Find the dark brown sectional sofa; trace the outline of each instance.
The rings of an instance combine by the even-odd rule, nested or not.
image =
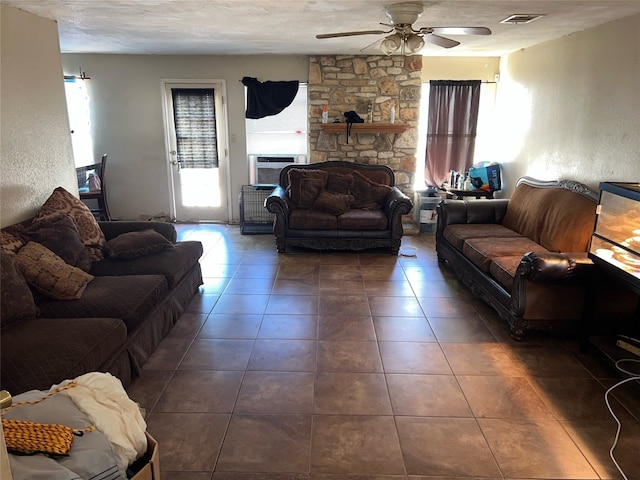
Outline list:
[[[303,247],[321,250],[336,249],[359,250],[373,248],[389,248],[392,254],[398,254],[403,233],[402,216],[410,212],[413,206],[412,201],[395,186],[394,172],[386,165],[367,165],[344,161],[331,161],[304,165],[288,165],[281,171],[279,184],[265,201],[266,209],[275,214],[274,229],[277,251],[283,254],[288,247]]]
[[[571,181],[540,181],[526,176],[519,180],[511,199],[477,200],[445,200],[437,206],[436,249],[439,261],[446,262],[475,295],[487,302],[509,324],[512,338],[522,339],[527,330],[540,329],[577,332],[584,314],[584,298],[588,284],[598,272],[586,254],[594,224],[598,195],[582,184]],[[599,290],[597,317],[611,319],[631,318],[639,298],[627,291],[613,291],[604,278]]]
[[[103,259],[92,261],[86,275],[93,277],[86,285],[78,299],[57,299],[43,294],[37,289],[29,289],[20,269],[15,247],[12,253],[7,238],[16,238],[16,226],[3,229],[2,274],[2,329],[0,333],[1,349],[1,388],[16,394],[33,389],[47,390],[53,384],[93,371],[108,372],[118,377],[126,387],[138,375],[143,364],[174,325],[202,283],[202,277],[199,260],[203,252],[202,243],[194,241],[176,242],[177,233],[173,225],[159,222],[98,222],[106,243],[105,252],[115,239],[128,238],[127,254],[134,253],[131,258],[107,256]],[[29,227],[29,222],[25,222],[18,231]]]

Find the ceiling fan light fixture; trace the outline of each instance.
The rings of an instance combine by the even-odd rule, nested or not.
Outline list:
[[[420,35],[412,34],[405,40],[405,44],[404,48],[406,55],[412,55],[420,51],[425,45],[424,39]]]
[[[397,51],[401,47],[402,43],[402,37],[397,33],[388,36],[383,39],[380,45],[380,48],[385,55],[390,55]]]

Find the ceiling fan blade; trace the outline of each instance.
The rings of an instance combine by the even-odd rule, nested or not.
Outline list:
[[[430,43],[446,48],[451,48],[456,46],[460,44],[460,42],[450,39],[433,34],[428,34],[423,37],[424,41]]]
[[[484,27],[431,27],[429,29],[431,33],[446,35],[491,35],[491,29]]]
[[[360,35],[379,34],[383,34],[390,33],[390,31],[374,30],[369,30],[367,31],[341,32],[337,33],[320,34],[316,35],[316,39],[321,39],[339,37],[353,36]]]

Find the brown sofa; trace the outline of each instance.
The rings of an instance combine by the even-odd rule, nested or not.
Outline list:
[[[581,184],[571,181],[539,181],[527,176],[519,180],[511,199],[477,200],[445,200],[437,206],[436,250],[439,261],[446,262],[475,295],[487,302],[509,324],[512,338],[522,339],[526,330],[537,329],[576,331],[584,312],[584,296],[588,283],[597,272],[586,254],[595,219],[597,194]],[[599,290],[599,316],[610,318],[628,318],[635,310],[638,298],[627,292],[610,291],[604,282]]]
[[[203,252],[202,243],[193,241],[176,242],[176,231],[172,224],[156,222],[95,222],[104,238],[102,247],[84,244],[84,248],[94,254],[101,249],[106,258],[79,261],[77,254],[84,253],[74,236],[80,231],[68,215],[33,225],[32,220],[2,229],[2,276],[1,387],[14,394],[33,389],[47,390],[52,384],[93,371],[109,372],[118,377],[126,387],[140,372],[142,365],[173,326],[202,282],[199,260]],[[65,258],[59,269],[65,274],[40,272],[40,278],[31,278],[29,270],[25,270],[25,252],[38,243],[35,255],[52,248],[58,257]],[[49,289],[47,282],[53,278],[62,286],[71,279],[74,286],[60,293],[56,288]],[[78,288],[74,281],[79,278],[89,282],[80,281]],[[31,268],[39,268],[40,260]]]
[[[275,214],[274,229],[277,251],[283,254],[288,247],[303,247],[321,250],[330,249],[344,249],[359,250],[373,248],[389,248],[392,254],[398,254],[403,233],[402,215],[409,213],[413,206],[411,200],[395,186],[394,172],[385,165],[367,165],[344,161],[331,161],[313,164],[287,166],[281,171],[279,184],[265,200],[266,209]]]

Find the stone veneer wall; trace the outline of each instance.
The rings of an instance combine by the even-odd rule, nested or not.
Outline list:
[[[415,172],[421,85],[422,56],[359,56],[337,55],[333,56],[310,56],[309,61],[309,80],[308,84],[310,161],[314,163],[333,160],[344,160],[367,164],[387,164],[395,173],[397,186],[407,194],[412,195]],[[321,128],[322,110],[324,103],[329,105],[329,123],[337,118],[344,123],[343,111],[355,110],[366,122],[369,104],[373,107],[373,123],[389,123],[391,105],[396,107],[395,122],[410,124],[410,128],[401,134],[386,133],[364,134],[352,133],[347,144],[346,130],[341,134],[324,133]]]

